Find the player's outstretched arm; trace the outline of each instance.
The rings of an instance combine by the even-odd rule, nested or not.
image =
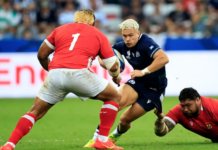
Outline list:
[[[38,51],[38,52],[37,56],[40,63],[43,68],[48,71],[48,65],[50,61],[49,57],[48,57],[54,50],[49,47],[45,42],[43,42],[40,47]]]
[[[154,112],[157,116],[158,117],[155,122],[154,127],[155,134],[158,136],[163,136],[165,135],[175,127],[175,125],[167,119],[165,119],[163,113],[159,113],[155,108]]]

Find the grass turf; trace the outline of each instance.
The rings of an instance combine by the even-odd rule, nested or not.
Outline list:
[[[102,104],[100,101],[90,100],[82,102],[78,99],[67,98],[64,102],[61,102],[56,105],[40,120],[36,123],[30,133],[23,138],[16,146],[16,150],[79,150],[84,149],[83,146],[91,139],[96,128],[99,122],[99,114]],[[131,124],[132,128],[127,133],[126,132],[116,144],[123,147],[128,150],[130,149],[139,150],[173,150],[177,149],[182,150],[191,150],[195,149],[202,150],[211,150],[218,149],[218,145],[213,143],[208,139],[204,138],[185,129],[181,125],[177,125],[169,134],[163,137],[158,137],[155,135],[153,130],[154,126],[154,122],[156,118],[153,112],[149,112]],[[32,104],[34,99],[0,99],[0,145],[3,145],[8,139],[17,122],[23,114],[29,110]],[[174,97],[165,97],[163,104],[163,108],[165,113],[177,104],[179,103],[178,98]],[[111,131],[115,129],[118,124],[119,118],[123,111],[119,112],[115,123]],[[213,97],[217,99],[218,97]]]

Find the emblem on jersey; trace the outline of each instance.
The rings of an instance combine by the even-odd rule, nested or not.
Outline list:
[[[149,47],[150,49],[151,50],[155,47],[153,45]]]
[[[212,129],[212,125],[210,124],[206,124],[206,125],[208,129]]]
[[[140,57],[140,54],[137,50],[136,53],[136,57]]]
[[[192,129],[193,125],[193,121],[189,121],[190,126]]]
[[[136,81],[132,80],[127,81],[132,84],[135,84],[135,82]]]
[[[157,89],[155,88],[150,87],[151,90],[157,91]]]
[[[147,104],[151,103],[151,100],[148,99]]]
[[[127,51],[127,56],[126,57],[127,59],[131,59],[130,55],[130,51],[131,50]]]

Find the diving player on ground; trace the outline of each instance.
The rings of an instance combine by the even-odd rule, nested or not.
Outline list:
[[[155,110],[155,113],[158,117],[155,123],[155,131],[156,135],[160,136],[164,136],[165,135],[175,127],[177,123],[181,124],[183,127],[187,129],[204,137],[211,139],[212,142],[217,143],[218,141],[218,100],[201,96],[199,94],[195,89],[191,88],[184,88],[180,93],[179,98],[180,104],[177,105],[169,111],[165,117],[164,117],[163,113],[160,113]]]

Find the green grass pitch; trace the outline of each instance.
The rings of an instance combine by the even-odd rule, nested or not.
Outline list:
[[[91,139],[96,128],[99,123],[99,113],[102,105],[101,101],[90,100],[83,102],[78,99],[67,98],[64,102],[61,102],[56,105],[40,120],[36,123],[30,133],[21,140],[16,146],[16,150],[77,150],[88,149],[83,147],[89,139]],[[155,135],[153,130],[154,126],[154,122],[156,118],[152,111],[132,123],[132,128],[125,134],[124,134],[116,144],[123,147],[127,150],[177,150],[213,150],[218,149],[218,145],[213,143],[208,139],[204,138],[185,129],[181,125],[177,125],[169,134],[163,137],[158,137]],[[20,117],[30,109],[34,99],[0,99],[0,145],[2,145],[6,142]],[[179,102],[177,97],[165,97],[163,104],[164,113],[165,113]],[[118,124],[119,118],[123,111],[119,112],[115,123],[111,131],[115,129]],[[218,97],[213,97],[217,99]]]

